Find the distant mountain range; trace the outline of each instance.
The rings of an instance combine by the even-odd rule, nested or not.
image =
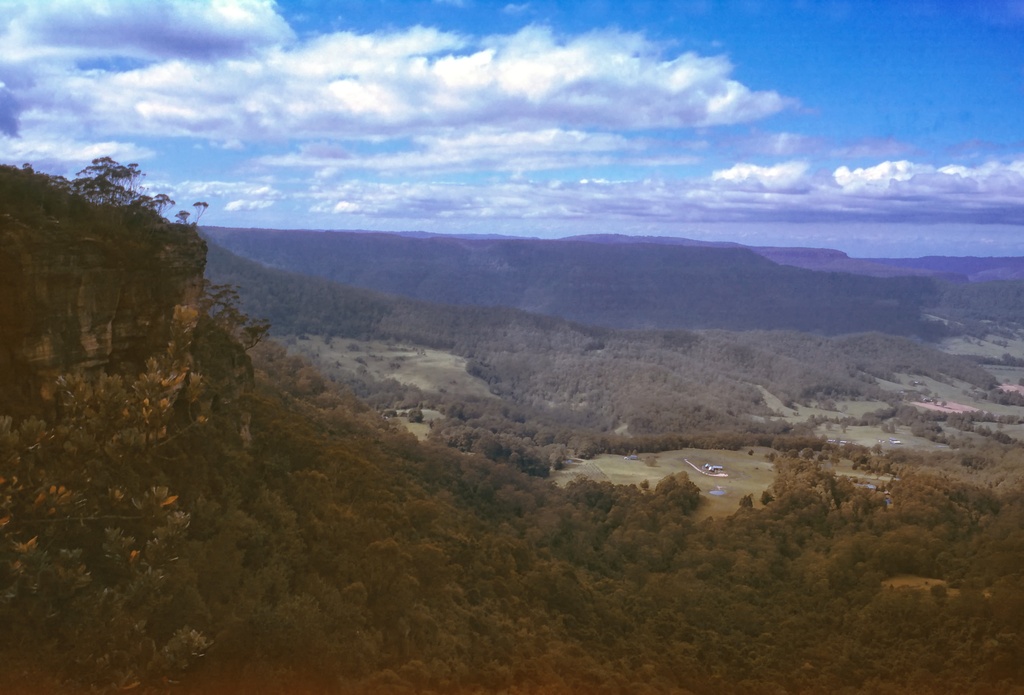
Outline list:
[[[747,246],[732,242],[710,242],[683,238],[615,235],[577,235],[569,239],[612,244],[646,243],[727,248],[746,248],[778,264],[825,272],[839,272],[876,277],[915,276],[935,277],[951,282],[984,282],[998,280],[1024,280],[1024,257],[958,257],[932,256],[917,258],[877,258],[869,259],[851,258],[844,252],[829,248]]]
[[[270,267],[306,274],[361,288],[432,302],[458,305],[510,307],[598,326],[625,329],[691,329],[696,328],[797,330],[831,335],[871,331],[933,339],[946,331],[941,323],[924,319],[925,309],[939,302],[940,289],[933,278],[908,276],[872,277],[844,272],[822,272],[780,264],[749,248],[736,245],[709,245],[685,240],[639,239],[627,237],[592,237],[549,240],[510,238],[469,238],[360,232],[326,232],[205,228],[207,238],[229,250]],[[797,256],[806,261],[817,257],[806,253]]]
[[[651,244],[692,247],[747,249],[777,264],[824,272],[837,272],[876,277],[932,277],[951,282],[981,282],[1024,279],[1024,257],[968,257],[930,256],[914,258],[852,258],[843,251],[826,248],[800,247],[749,246],[733,242],[716,242],[677,237],[651,236],[634,236],[618,234],[595,234],[566,237],[559,241],[576,241],[610,245]],[[441,234],[423,231],[401,231],[387,234],[412,239],[456,239],[471,242],[500,241],[544,241],[538,238],[527,238],[504,235],[472,234]],[[322,233],[322,230],[283,230],[204,227],[203,232],[222,240],[237,233]],[[368,230],[338,230],[340,234],[383,234]]]

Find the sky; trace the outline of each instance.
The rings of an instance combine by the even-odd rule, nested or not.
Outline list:
[[[389,230],[550,238],[597,233],[682,237],[756,245],[830,247],[857,257],[1024,255],[1024,0],[591,0],[586,2],[433,0],[0,0],[0,162],[71,177],[99,156],[141,166],[149,193],[167,193],[187,210],[200,199],[210,205],[200,224],[234,227]]]

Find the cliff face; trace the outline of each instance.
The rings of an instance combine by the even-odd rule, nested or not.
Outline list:
[[[8,215],[0,215],[0,413],[40,410],[53,400],[56,376],[76,369],[135,375],[143,369],[147,357],[166,348],[174,305],[196,303],[201,292],[206,246],[190,226],[168,225],[143,231],[134,236],[93,234],[69,229],[67,221],[50,220],[43,228],[30,227]]]

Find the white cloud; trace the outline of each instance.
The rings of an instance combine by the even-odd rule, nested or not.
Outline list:
[[[11,97],[19,104],[22,126],[112,134],[159,135],[250,142],[289,138],[372,138],[423,134],[472,123],[512,129],[589,128],[637,129],[706,127],[755,120],[780,111],[791,103],[773,91],[754,91],[730,78],[732,66],[723,56],[704,57],[691,53],[666,58],[641,35],[607,31],[562,38],[543,28],[528,27],[514,34],[475,39],[422,27],[370,34],[338,32],[296,42],[267,1],[239,0],[200,5],[195,17],[186,17],[187,2],[90,4],[79,10],[73,0],[60,0],[52,6],[65,14],[33,9],[50,4],[19,4],[0,42],[13,48],[3,59],[21,80],[5,80]],[[168,25],[198,33],[190,42],[176,43]],[[73,62],[85,56],[102,61],[93,67]],[[117,62],[127,54],[145,60],[140,64]],[[64,27],[59,36],[48,21]]]
[[[20,164],[29,162],[37,169],[66,176],[72,176],[94,159],[106,156],[125,162],[142,160],[154,154],[152,150],[138,145],[114,140],[96,141],[86,141],[65,137],[41,139],[26,136],[18,138],[8,138],[0,137],[0,162]]]
[[[799,161],[792,161],[766,167],[751,164],[739,163],[728,169],[713,172],[712,181],[725,181],[735,183],[756,183],[768,188],[787,188],[795,185],[803,180],[809,167],[808,163]]]
[[[259,157],[259,163],[270,166],[305,167],[336,172],[366,170],[388,173],[400,172],[405,175],[427,172],[467,172],[471,171],[532,172],[561,169],[567,167],[597,167],[615,164],[639,164],[647,166],[674,166],[693,163],[696,159],[685,145],[639,138],[635,139],[612,133],[600,133],[552,128],[528,131],[505,131],[494,128],[481,128],[413,138],[408,147],[396,152],[357,154],[346,148],[320,141],[302,145],[295,153]]]
[[[331,210],[334,213],[350,213],[359,212],[361,209],[359,205],[348,201],[338,201]]]
[[[554,222],[578,219],[648,222],[668,227],[684,222],[796,222],[856,220],[932,223],[981,219],[991,223],[1024,224],[1020,200],[1024,198],[1024,159],[1007,163],[992,162],[973,168],[955,166],[938,169],[911,163],[884,162],[874,167],[849,171],[850,180],[844,188],[831,176],[808,175],[805,162],[788,162],[773,166],[737,165],[706,180],[677,181],[658,179],[619,181],[588,179],[572,182],[509,181],[481,184],[347,182],[324,185],[313,194],[313,213],[357,213],[376,220],[487,219],[549,220]]]
[[[245,214],[268,210],[288,198],[283,191],[272,183],[258,179],[246,181],[202,180],[188,180],[177,183],[162,181],[152,183],[152,189],[167,193],[171,198],[177,201],[179,209],[190,211],[191,201],[205,201],[209,206],[204,223],[217,224],[216,218],[225,212],[232,213],[232,221]]]
[[[234,200],[227,203],[224,207],[227,212],[248,211],[265,209],[273,205],[275,201],[265,200]]]
[[[199,142],[212,157],[233,149],[231,161],[252,180],[169,183],[171,197],[205,200],[238,218],[263,210],[295,219],[310,210],[324,219],[416,220],[419,227],[433,220],[616,220],[671,225],[684,221],[933,220],[959,219],[1024,224],[1024,160],[936,164],[898,140],[865,138],[840,147],[800,133],[743,133],[733,125],[753,123],[797,105],[775,91],[754,89],[736,80],[727,56],[672,51],[640,34],[611,30],[564,36],[536,25],[503,35],[473,36],[421,26],[367,33],[342,32],[296,37],[272,0],[47,0],[0,0],[0,160],[72,174],[98,155],[128,161],[175,156]],[[700,171],[691,170],[697,152],[709,160],[725,151],[740,155]],[[532,172],[567,179],[530,181]],[[530,11],[526,4],[505,6],[506,13]],[[696,138],[721,145],[698,150]],[[811,158],[831,156],[827,168]],[[385,181],[353,181],[360,174]],[[464,183],[438,183],[441,175]]]
[[[952,164],[938,167],[901,160],[896,162],[886,161],[873,167],[852,169],[840,167],[834,172],[833,177],[847,197],[871,201],[876,205],[887,199],[901,201],[901,207],[914,206],[916,214],[927,217],[930,207],[935,216],[976,214],[981,218],[996,216],[1002,221],[1024,223],[1024,207],[1020,204],[1024,196],[1024,160],[1016,160],[1009,163],[990,161],[974,167],[958,164]]]
[[[251,199],[279,200],[283,197],[283,193],[272,185],[261,181],[185,181],[175,186],[175,195],[191,198],[214,198],[237,197]]]
[[[836,182],[845,189],[863,189],[869,187],[888,187],[892,181],[903,181],[912,178],[916,172],[925,170],[906,160],[886,161],[872,167],[851,169],[846,166],[842,166],[836,169],[833,175]]]

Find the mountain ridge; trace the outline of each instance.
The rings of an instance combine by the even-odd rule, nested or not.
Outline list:
[[[986,259],[971,257],[933,256],[898,258],[870,258],[853,257],[841,250],[825,247],[802,247],[751,245],[728,241],[715,241],[656,235],[630,235],[614,233],[583,234],[552,238],[495,234],[458,234],[429,232],[420,230],[390,231],[354,229],[334,230],[252,228],[237,228],[217,226],[204,226],[203,231],[215,236],[226,233],[241,232],[266,233],[270,232],[384,234],[415,239],[456,239],[470,241],[517,240],[538,241],[578,241],[610,245],[653,244],[671,246],[748,249],[778,264],[825,272],[841,272],[878,277],[913,276],[934,277],[953,282],[980,282],[998,279],[1021,279],[1024,275],[1024,257],[993,257]],[[1013,276],[994,277],[978,273],[982,271],[1008,267],[1015,268]],[[977,268],[978,260],[985,261],[983,268]]]
[[[878,330],[894,334],[933,337],[943,332],[940,324],[923,320],[923,309],[938,293],[938,286],[928,277],[872,277],[836,272],[820,272],[778,264],[747,247],[641,243],[600,243],[576,239],[535,240],[521,239],[412,238],[387,233],[311,232],[203,228],[204,235],[231,251],[272,267],[308,274],[350,285],[435,302],[484,306],[507,306],[595,325],[634,329],[657,328],[787,329],[834,334]]]

